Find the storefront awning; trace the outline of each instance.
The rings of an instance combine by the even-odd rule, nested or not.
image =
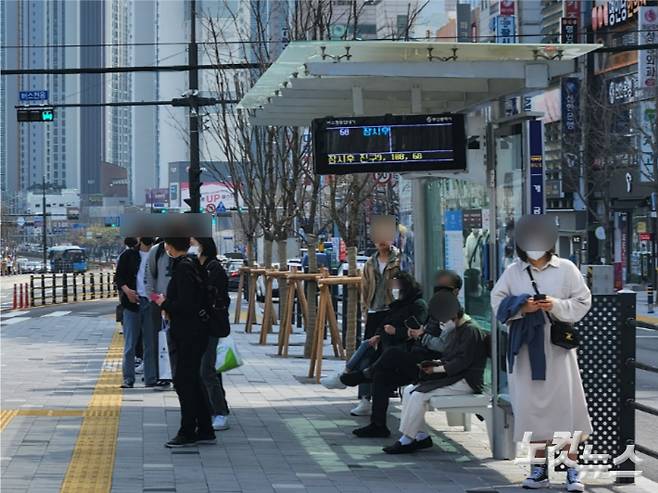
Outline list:
[[[305,41],[290,43],[279,57],[262,76],[241,101],[239,107],[255,111],[254,124],[306,126],[315,118],[334,116],[456,112],[468,109],[503,96],[542,90],[548,87],[551,79],[574,72],[576,59],[599,47],[594,44],[569,44],[559,45],[378,41]]]

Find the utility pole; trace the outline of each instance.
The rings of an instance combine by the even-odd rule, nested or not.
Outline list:
[[[47,217],[46,208],[46,188],[45,171],[42,177],[42,228],[43,250],[43,265],[44,273],[47,272],[47,228],[46,221]]]
[[[199,134],[199,108],[196,101],[198,90],[198,72],[197,63],[198,53],[196,41],[196,0],[190,0],[191,21],[191,33],[190,42],[188,48],[188,63],[190,67],[188,74],[189,86],[189,120],[190,154],[190,163],[188,172],[189,190],[190,198],[186,201],[190,207],[192,213],[198,213],[200,209],[200,189],[201,185],[200,180],[201,171],[200,167]]]

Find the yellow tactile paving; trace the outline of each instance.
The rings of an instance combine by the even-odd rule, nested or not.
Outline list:
[[[121,384],[122,378],[120,362],[122,357],[123,337],[116,331],[110,345],[104,364],[89,405],[85,412],[80,431],[66,475],[60,491],[68,493],[79,492],[95,492],[102,493],[109,492],[111,487],[122,398]]]
[[[0,413],[0,431],[1,433],[16,415],[17,415],[18,411],[16,410],[1,410]]]

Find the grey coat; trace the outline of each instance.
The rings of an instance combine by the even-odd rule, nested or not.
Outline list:
[[[166,294],[171,276],[171,270],[170,265],[171,259],[164,250],[164,242],[152,246],[148,255],[146,270],[146,291],[148,296],[154,293],[158,293]],[[157,269],[156,268],[156,258],[159,247],[163,250],[157,261]],[[157,278],[154,274],[157,272]]]

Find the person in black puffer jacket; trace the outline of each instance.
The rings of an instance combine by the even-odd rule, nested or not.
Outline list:
[[[174,362],[175,371],[173,377],[174,386],[179,399],[181,411],[181,426],[176,436],[164,446],[170,448],[192,446],[196,444],[216,443],[216,439],[212,424],[207,392],[201,378],[200,371],[201,360],[208,344],[208,330],[201,318],[200,311],[203,307],[202,302],[205,296],[205,287],[198,271],[198,261],[187,256],[190,245],[190,238],[165,238],[165,248],[167,255],[173,258],[171,279],[168,285],[166,296],[161,294],[155,300],[170,321],[170,337],[172,344],[170,354]]]

